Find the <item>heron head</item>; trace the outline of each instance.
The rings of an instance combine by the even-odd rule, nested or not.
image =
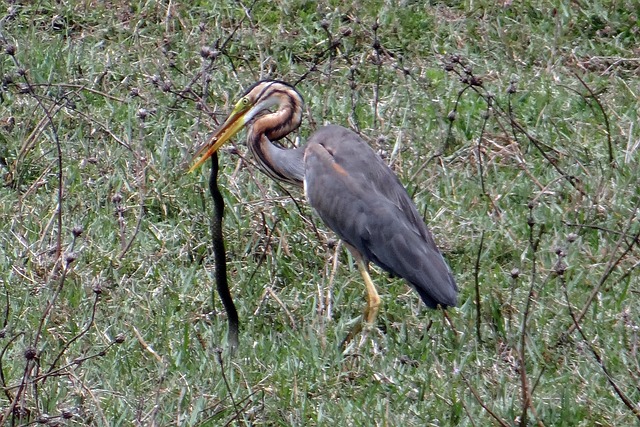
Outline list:
[[[223,124],[219,126],[201,147],[199,147],[194,157],[194,161],[188,172],[192,172],[199,167],[221,147],[224,143],[228,141],[262,112],[282,103],[282,92],[283,88],[297,93],[294,88],[283,82],[268,80],[258,82],[251,86],[236,103],[232,111]]]
[[[224,122],[214,132],[207,140],[197,151],[194,157],[194,162],[188,172],[192,172],[199,167],[220,148],[223,144],[229,140],[261,110],[255,108],[255,101],[247,94],[242,97],[235,105],[233,110]]]

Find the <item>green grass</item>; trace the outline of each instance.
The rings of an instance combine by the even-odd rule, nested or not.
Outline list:
[[[0,154],[4,184],[0,189],[0,319],[2,323],[0,417],[6,425],[26,425],[50,416],[49,425],[341,425],[464,426],[529,424],[552,426],[631,425],[638,422],[640,375],[638,363],[639,223],[638,81],[639,9],[632,1],[566,2],[554,6],[542,1],[385,2],[289,1],[255,3],[200,1],[191,5],[161,2],[104,3],[86,0],[2,6],[0,73]],[[393,167],[427,220],[461,287],[459,307],[449,311],[450,323],[438,312],[427,310],[404,282],[374,271],[384,305],[376,328],[356,353],[344,357],[337,347],[364,306],[364,287],[353,261],[307,205],[300,191],[274,184],[254,167],[241,138],[236,139],[240,156],[227,148],[221,154],[229,278],[242,323],[239,352],[232,358],[226,350],[226,317],[214,290],[207,166],[192,175],[186,173],[194,148],[223,119],[240,91],[261,77],[294,81],[308,103],[300,136],[304,140],[322,123],[337,123],[356,129]],[[203,45],[216,52],[210,59],[200,56]],[[34,346],[38,357],[28,361],[24,352]],[[572,318],[587,307],[576,331]]]

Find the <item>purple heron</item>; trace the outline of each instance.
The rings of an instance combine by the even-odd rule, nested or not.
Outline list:
[[[437,247],[431,234],[399,179],[375,152],[353,131],[337,125],[324,126],[311,136],[306,144],[298,148],[286,149],[272,143],[298,128],[302,119],[303,99],[294,87],[282,81],[267,80],[257,82],[247,89],[225,121],[197,152],[190,172],[199,167],[225,143],[244,127],[248,128],[248,148],[261,170],[273,179],[304,187],[306,198],[326,225],[342,239],[356,261],[367,289],[367,303],[363,315],[363,321],[370,325],[375,321],[381,300],[368,273],[368,263],[373,262],[392,275],[404,278],[418,293],[424,303],[431,308],[456,306],[458,289],[450,269]],[[347,340],[362,328],[360,324]]]

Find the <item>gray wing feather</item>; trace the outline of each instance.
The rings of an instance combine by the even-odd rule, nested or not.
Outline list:
[[[398,178],[365,142],[350,130],[337,126],[329,126],[320,129],[308,142],[305,154],[305,186],[307,198],[322,219],[337,235],[359,251],[365,260],[373,262],[394,275],[402,277],[414,287],[428,306],[455,306],[457,302],[457,287],[449,268],[437,247],[430,233]]]

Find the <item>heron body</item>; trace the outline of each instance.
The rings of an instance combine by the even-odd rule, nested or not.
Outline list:
[[[404,278],[419,294],[424,303],[430,308],[456,306],[457,287],[450,271],[425,224],[398,178],[374,151],[355,132],[339,126],[327,126],[318,130],[307,143],[305,154],[305,192],[310,204],[316,211],[325,224],[342,239],[359,252],[365,262],[372,262],[393,275]]]
[[[304,146],[288,150],[272,143],[298,128],[301,122],[303,101],[299,93],[291,86],[283,82],[270,80],[257,82],[247,90],[229,117],[196,155],[201,157],[190,169],[195,169],[244,126],[248,126],[248,147],[261,169],[271,178],[304,187],[306,198],[326,225],[342,239],[354,255],[367,286],[368,304],[364,317],[369,323],[375,319],[380,301],[375,288],[368,275],[368,263],[372,262],[393,275],[404,278],[418,293],[426,305],[430,308],[456,306],[458,289],[449,267],[437,247],[431,234],[399,179],[375,152],[354,132],[341,126],[331,125],[323,127],[313,134]]]

